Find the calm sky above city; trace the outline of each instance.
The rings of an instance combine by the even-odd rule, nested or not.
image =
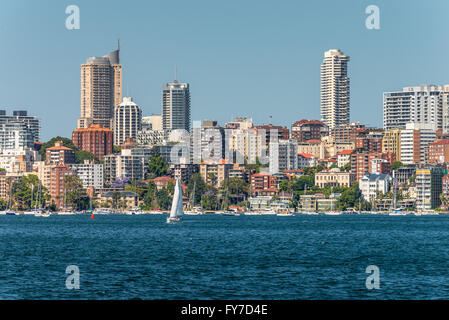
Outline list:
[[[351,121],[359,121],[371,126],[382,126],[382,93],[420,84],[449,84],[448,40],[449,24],[447,17],[449,1],[367,1],[357,0],[335,1],[267,1],[261,0],[195,1],[104,1],[34,1],[2,0],[0,4],[0,109],[22,109],[42,119],[42,141],[58,135],[70,137],[80,115],[80,66],[90,56],[101,56],[115,49],[120,37],[124,96],[129,95],[142,107],[144,116],[161,112],[161,91],[163,83],[173,81],[177,65],[179,81],[191,83],[192,120],[215,119],[222,125],[236,117],[252,117],[256,124],[269,123],[291,126],[293,122],[304,118],[320,120],[320,66],[325,50],[337,48],[350,56],[349,73],[351,84]],[[365,26],[365,7],[376,4],[380,9],[380,30],[368,30]],[[67,16],[65,9],[70,5],[77,5],[80,9],[80,30],[67,30],[65,24]]]

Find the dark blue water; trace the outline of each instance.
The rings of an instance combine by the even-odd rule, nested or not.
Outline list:
[[[52,216],[48,218],[38,218],[31,216],[0,216],[0,299],[271,299],[449,299],[449,217],[439,216],[420,217],[410,216],[297,216],[293,217],[259,216],[187,216],[181,225],[166,225],[165,216],[143,215],[139,216],[96,216],[94,220],[87,216]],[[65,285],[67,275],[65,271],[68,265],[77,265],[80,270],[80,290],[68,290]],[[367,265],[377,265],[380,270],[380,289],[368,290],[365,285]]]

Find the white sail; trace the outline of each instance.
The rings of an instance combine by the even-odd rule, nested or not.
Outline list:
[[[183,209],[182,194],[182,190],[181,185],[178,179],[176,181],[176,185],[174,190],[174,194],[172,204],[170,215],[170,218],[174,218],[183,216]]]

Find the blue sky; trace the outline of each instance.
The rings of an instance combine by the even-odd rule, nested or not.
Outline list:
[[[128,92],[143,109],[144,115],[161,112],[161,84],[174,80],[174,65],[178,65],[178,79],[191,84],[192,120],[215,119],[222,124],[238,116],[250,116],[257,123],[272,123],[290,126],[294,121],[306,118],[320,119],[320,66],[325,50],[338,48],[351,57],[349,72],[351,80],[351,121],[360,121],[372,126],[382,126],[382,92],[396,90],[412,85],[449,83],[448,69],[449,1],[375,0],[316,1],[256,0],[142,1],[138,0],[116,1],[107,0],[81,1],[43,0],[37,1],[1,0],[0,5],[0,107],[8,110],[25,109],[42,119],[42,141],[57,135],[70,137],[80,114],[80,66],[89,56],[101,56],[116,48],[117,38],[121,38],[121,60],[123,67],[124,93]],[[65,27],[65,8],[72,4],[80,6],[81,29],[68,31]],[[380,30],[365,29],[365,8],[372,4],[380,7]]]

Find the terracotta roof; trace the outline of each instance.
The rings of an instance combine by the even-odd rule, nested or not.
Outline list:
[[[105,128],[100,124],[92,124],[87,128],[79,128],[74,130],[73,133],[84,132],[97,131],[112,132],[112,130],[107,128]]]
[[[431,145],[444,145],[449,144],[449,139],[439,139],[441,140],[437,140],[431,143]]]
[[[352,150],[346,149],[348,150],[343,150],[337,153],[337,155],[348,155],[352,154],[353,150]]]
[[[298,121],[293,124],[293,126],[298,126],[304,124],[316,124],[325,125],[324,123],[318,120],[310,120],[304,119],[299,121]]]
[[[168,176],[163,176],[155,178],[152,180],[156,182],[158,181],[167,182],[165,181],[170,181],[174,182],[175,180],[172,178]]]
[[[306,153],[298,153],[298,156],[301,156],[305,158],[316,158],[314,155]]]
[[[63,146],[52,146],[54,147],[50,147],[45,150],[72,150],[73,152],[73,149]]]
[[[321,143],[321,140],[315,139],[310,139],[312,140],[307,140],[306,143],[312,144]]]
[[[270,176],[270,174],[266,172],[260,172],[262,173],[258,173],[251,175],[256,177],[263,176]]]

